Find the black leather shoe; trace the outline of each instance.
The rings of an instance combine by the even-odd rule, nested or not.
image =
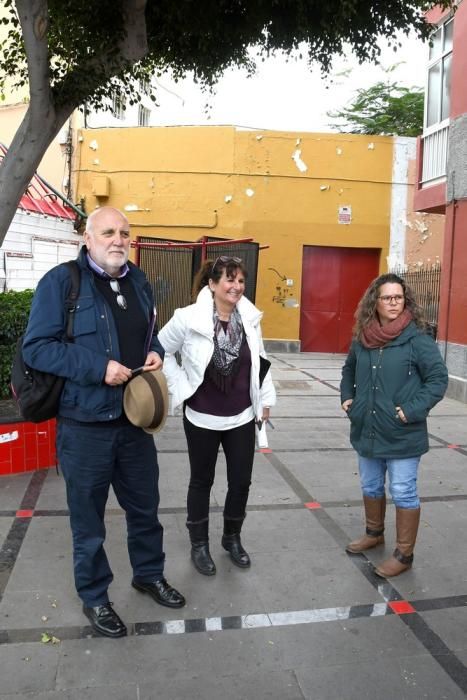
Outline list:
[[[127,628],[116,612],[112,609],[112,603],[109,602],[103,605],[92,607],[87,607],[83,604],[83,612],[89,620],[94,631],[104,636],[115,638],[123,637],[127,635]]]
[[[134,580],[132,582],[132,586],[137,590],[141,592],[150,594],[153,599],[158,603],[164,606],[172,608],[182,608],[186,603],[184,596],[171,586],[168,583],[164,577],[160,579],[152,582],[141,582]]]
[[[191,558],[196,569],[202,574],[207,576],[216,575],[216,567],[209,550],[209,544],[206,542],[192,542],[191,554]]]
[[[222,545],[225,550],[229,552],[232,562],[237,566],[241,568],[247,568],[251,566],[251,561],[249,556],[245,549],[243,548],[239,534],[224,534],[222,538]]]

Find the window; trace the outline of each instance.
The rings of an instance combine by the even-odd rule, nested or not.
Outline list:
[[[450,88],[451,66],[453,39],[453,28],[454,20],[452,18],[439,26],[431,36],[431,43],[429,57],[426,103],[425,124],[425,129],[431,130],[439,127],[441,123],[449,118],[450,108]]]
[[[112,98],[112,112],[114,116],[118,119],[124,119],[125,117],[126,104],[126,100],[125,96],[118,93],[114,92]]]
[[[138,125],[141,126],[149,126],[150,114],[150,110],[141,105],[139,105],[138,110]]]
[[[144,94],[149,95],[150,91],[150,81],[147,79],[142,79],[139,81],[139,85],[140,91]]]

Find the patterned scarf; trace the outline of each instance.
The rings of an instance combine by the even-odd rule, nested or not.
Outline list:
[[[240,352],[244,336],[242,323],[240,315],[236,307],[233,311],[225,329],[214,306],[213,314],[214,330],[214,352],[207,370],[210,378],[221,391],[227,393],[233,384],[233,380],[239,369],[239,360]]]
[[[382,347],[392,340],[398,337],[405,328],[409,325],[413,318],[411,313],[406,307],[399,316],[382,327],[377,319],[373,319],[362,331],[360,340],[363,346],[370,349],[378,348]]]

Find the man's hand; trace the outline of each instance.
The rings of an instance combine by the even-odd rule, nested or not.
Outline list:
[[[146,360],[144,364],[143,371],[152,371],[160,369],[162,367],[163,363],[158,353],[152,351],[148,353]]]
[[[346,399],[342,404],[342,408],[346,413],[353,402],[353,399]]]
[[[118,362],[114,360],[109,360],[106,371],[104,382],[109,385],[114,386],[120,385],[126,382],[131,378],[132,374],[131,370]]]

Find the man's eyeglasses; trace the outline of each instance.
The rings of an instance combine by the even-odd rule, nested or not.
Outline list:
[[[379,300],[384,304],[390,305],[389,304],[393,301],[398,304],[402,302],[405,298],[404,295],[383,295],[378,297]]]
[[[113,292],[117,294],[116,300],[119,307],[124,310],[127,310],[127,302],[125,298],[121,293],[119,284],[117,279],[109,279],[110,285]]]
[[[238,265],[242,262],[242,259],[238,257],[232,256],[219,256],[215,261],[213,265],[213,270],[219,264],[217,263],[221,263],[224,265],[228,264],[228,263],[232,262]]]

